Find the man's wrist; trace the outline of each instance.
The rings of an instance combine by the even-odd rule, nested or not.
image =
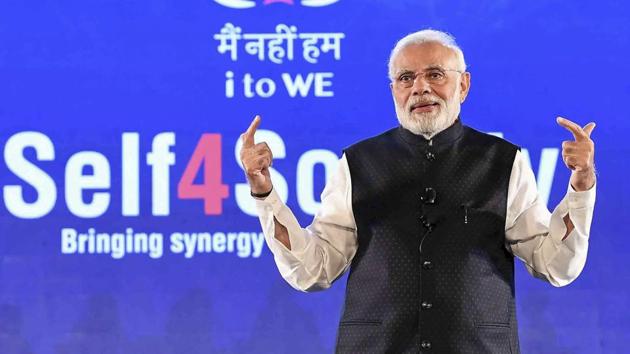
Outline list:
[[[250,195],[255,198],[259,199],[263,199],[269,196],[273,190],[273,185],[272,187],[268,192],[262,193],[254,193],[254,192],[250,190]]]
[[[593,170],[581,172],[574,172],[571,177],[571,185],[575,191],[584,191],[588,190],[594,186],[596,181],[596,174],[594,168]]]

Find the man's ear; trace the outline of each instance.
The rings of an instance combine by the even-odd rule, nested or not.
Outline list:
[[[460,94],[461,102],[462,104],[465,100],[468,94],[470,88],[471,80],[471,75],[469,72],[465,72],[461,75],[460,88]]]

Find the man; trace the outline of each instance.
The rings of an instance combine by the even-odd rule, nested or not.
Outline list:
[[[575,140],[562,143],[562,159],[572,172],[567,194],[551,215],[538,197],[533,173],[517,147],[506,141],[463,126],[459,118],[460,107],[469,92],[470,80],[462,52],[450,35],[438,31],[424,30],[409,35],[399,41],[391,53],[389,64],[390,85],[400,126],[375,137],[360,142],[345,150],[336,173],[323,190],[321,208],[310,226],[303,229],[274,191],[268,169],[272,162],[271,152],[265,143],[254,144],[254,133],[261,120],[257,116],[243,136],[242,160],[253,195],[256,199],[261,223],[281,274],[296,290],[309,291],[327,288],[350,266],[345,304],[337,339],[337,351],[341,353],[379,353],[424,352],[447,353],[519,353],[515,310],[513,258],[520,257],[531,274],[556,286],[566,285],[578,276],[585,263],[595,195],[594,146],[590,136],[595,124],[591,123],[582,128],[569,120],[558,118],[557,122],[572,133]]]

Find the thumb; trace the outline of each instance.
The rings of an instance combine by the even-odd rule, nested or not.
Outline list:
[[[590,122],[581,129],[584,131],[590,138],[590,136],[592,132],[596,126],[596,125],[594,122]]]

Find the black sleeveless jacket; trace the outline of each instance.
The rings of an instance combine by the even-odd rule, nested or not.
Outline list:
[[[345,303],[337,340],[337,353],[519,353],[514,296],[513,256],[505,248],[505,220],[509,179],[517,147],[499,138],[478,132],[457,122],[428,141],[400,127],[358,143],[345,150],[351,176],[352,190],[352,205],[358,232],[358,250],[352,262],[348,279]]]

